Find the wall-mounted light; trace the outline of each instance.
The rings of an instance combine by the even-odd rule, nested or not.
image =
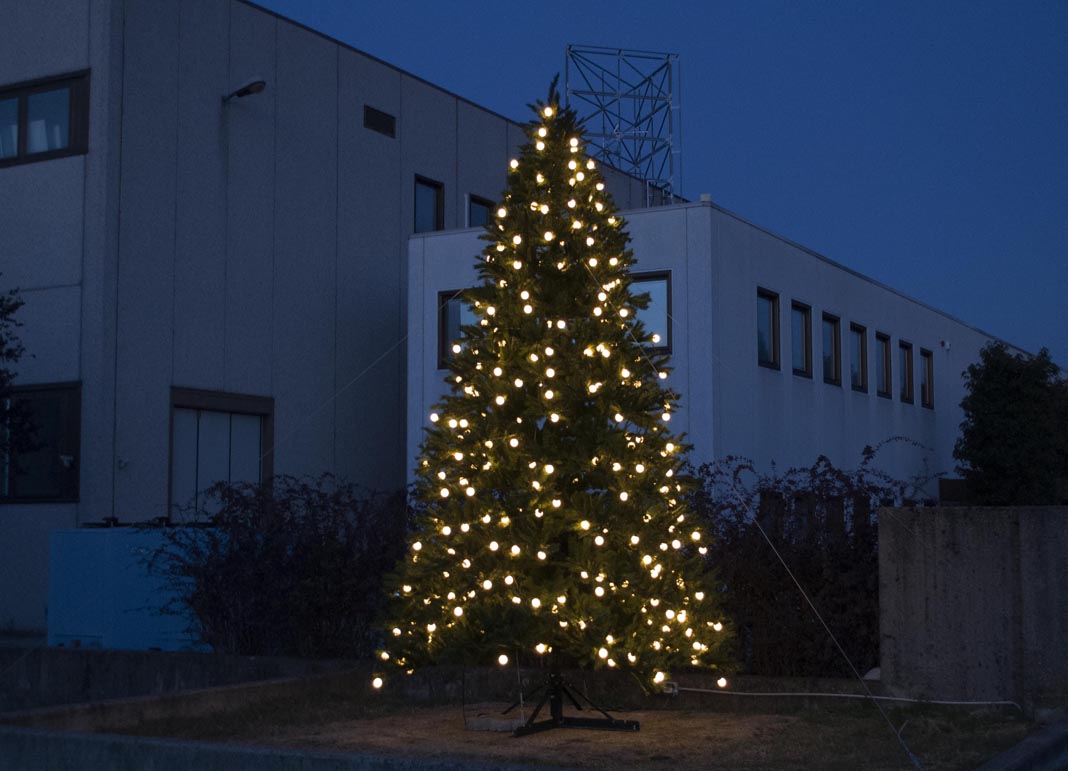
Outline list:
[[[262,92],[266,86],[266,81],[262,79],[256,79],[249,82],[222,98],[224,104],[235,98],[241,98]]]

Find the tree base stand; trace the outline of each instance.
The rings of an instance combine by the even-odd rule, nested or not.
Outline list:
[[[564,679],[561,674],[555,672],[550,674],[547,680],[535,688],[529,695],[530,700],[539,693],[543,692],[532,714],[525,724],[515,729],[512,735],[519,737],[556,728],[583,728],[601,730],[638,731],[641,724],[637,721],[616,719],[585,696],[580,696]],[[565,698],[579,711],[584,710],[579,701],[580,697],[591,708],[602,714],[604,718],[580,717],[564,717],[563,712],[563,702]],[[550,711],[550,717],[537,722],[538,715],[548,701]],[[521,701],[516,701],[501,714],[506,714],[519,705]]]

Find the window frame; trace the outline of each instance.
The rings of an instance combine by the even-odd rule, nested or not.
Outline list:
[[[487,218],[487,222],[492,219],[494,208],[494,202],[475,194],[468,194],[467,198],[466,217],[466,226],[470,228],[473,227],[482,227],[482,225],[471,225],[471,209],[473,204],[484,206],[488,213]]]
[[[868,354],[867,345],[867,328],[864,326],[855,322],[850,322],[849,328],[851,337],[850,342],[852,343],[852,335],[856,334],[860,334],[859,370],[860,384],[858,385],[853,383],[853,364],[852,345],[850,345],[851,351],[851,390],[861,393],[868,393],[869,386],[868,367],[867,358]]]
[[[173,491],[174,461],[174,421],[176,409],[183,409],[259,416],[261,420],[261,442],[260,475],[261,483],[269,482],[273,476],[274,448],[273,444],[275,403],[273,397],[258,396],[238,393],[172,386],[170,397],[168,450],[167,521],[170,522],[174,512]]]
[[[824,311],[821,316],[821,365],[824,383],[840,387],[842,383],[841,330],[841,317]],[[826,351],[822,350],[823,338],[823,324],[830,322],[834,328],[833,339],[833,346],[834,368],[833,378],[828,378],[825,365]]]
[[[0,159],[0,168],[38,162],[87,153],[88,147],[89,69],[0,86],[0,100],[17,99],[17,120],[18,136],[15,156]],[[27,126],[29,96],[59,89],[64,87],[69,88],[68,116],[68,135],[66,147],[29,154],[26,151],[28,136]]]
[[[72,438],[72,444],[76,451],[75,460],[76,472],[73,495],[27,496],[4,496],[0,493],[0,505],[52,504],[59,503],[78,503],[80,499],[80,477],[82,450],[81,424],[82,402],[82,383],[78,381],[59,381],[59,382],[18,385],[12,385],[7,392],[10,399],[20,394],[56,391],[68,391],[74,394],[73,408],[67,418],[65,433]],[[6,473],[7,459],[0,454],[0,473]],[[1,424],[0,430],[5,430]]]
[[[876,353],[882,360],[884,371],[884,379],[876,385],[876,392],[877,396],[889,399],[893,399],[893,376],[891,335],[877,331],[875,334],[877,351]],[[884,346],[880,355],[880,346]]]
[[[661,352],[670,353],[672,349],[673,329],[672,282],[670,270],[650,271],[631,274],[629,289],[634,295],[633,284],[638,283],[664,280],[666,285],[666,298],[667,304],[665,315],[667,324],[666,333],[666,341],[661,345],[654,345],[645,349],[651,352]]]
[[[813,375],[812,319],[812,306],[796,300],[791,300],[791,363],[793,374],[802,377],[812,379]],[[804,346],[805,356],[804,369],[798,369],[793,361],[793,327],[792,320],[794,311],[801,311],[804,315]]]
[[[933,351],[920,347],[920,354],[921,371],[920,384],[920,398],[922,407],[928,409],[934,409],[934,378],[933,355]],[[924,389],[924,377],[926,374],[927,387]]]
[[[777,292],[758,286],[757,291],[757,334],[756,338],[757,344],[757,360],[758,366],[775,370],[781,370],[780,329],[780,309],[779,304],[780,296]],[[761,316],[759,309],[761,299],[769,300],[771,304],[772,315],[771,324],[771,347],[772,359],[768,361],[763,360],[760,353],[759,336]]]
[[[424,233],[441,231],[445,229],[444,221],[445,205],[444,183],[416,174],[414,178],[413,193],[413,233]],[[418,198],[419,189],[420,185],[433,189],[435,193],[435,227],[429,230],[419,230],[418,225],[418,219],[419,211]]]
[[[901,373],[902,379],[898,391],[899,401],[908,404],[913,404],[915,399],[914,378],[913,345],[909,342],[899,339],[899,355],[904,355],[904,366]]]
[[[451,344],[456,341],[446,339],[448,304],[455,299],[466,303],[465,293],[470,289],[463,289],[438,291],[437,336],[437,369],[443,371],[448,369],[448,363],[455,354],[451,350]]]

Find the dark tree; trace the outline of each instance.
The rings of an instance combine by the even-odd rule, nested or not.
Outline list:
[[[667,358],[635,315],[649,299],[631,292],[629,239],[595,162],[586,156],[575,112],[561,108],[554,88],[527,128],[528,141],[512,164],[504,197],[483,238],[489,242],[477,264],[482,284],[467,294],[478,322],[466,328],[449,367],[450,393],[435,407],[421,452],[414,495],[424,505],[407,557],[399,569],[385,659],[406,669],[437,661],[506,662],[511,654],[532,658],[552,653],[558,661],[631,671],[648,687],[663,681],[672,667],[715,666],[724,661],[724,628],[719,594],[706,566],[707,539],[688,511],[682,470],[686,447],[669,427],[677,396],[664,385]]]
[[[13,397],[13,381],[16,373],[12,368],[21,358],[25,351],[16,330],[23,325],[14,316],[24,304],[16,289],[0,295],[0,459],[12,457],[17,461],[19,453],[28,452],[36,448],[35,431],[31,416],[25,403]]]
[[[968,367],[964,374],[967,393],[961,402],[964,418],[953,456],[959,461],[958,470],[967,481],[973,502],[983,505],[1041,505],[1058,503],[1065,495],[1063,487],[1068,478],[1068,384],[1044,348],[1035,356],[1011,353],[1003,343],[990,343],[981,350],[980,361]]]

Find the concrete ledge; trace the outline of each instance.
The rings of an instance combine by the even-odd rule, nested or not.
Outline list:
[[[1036,735],[1028,737],[1009,750],[997,756],[982,766],[976,771],[1059,771],[1068,767],[1068,721],[1061,721],[1051,725]]]
[[[269,748],[180,740],[146,738],[101,734],[83,734],[0,726],[0,771],[73,771],[77,769],[150,769],[154,771],[417,771],[463,771],[468,768],[483,771],[565,771],[560,767],[483,763],[448,758],[406,757],[309,751],[286,748]]]

